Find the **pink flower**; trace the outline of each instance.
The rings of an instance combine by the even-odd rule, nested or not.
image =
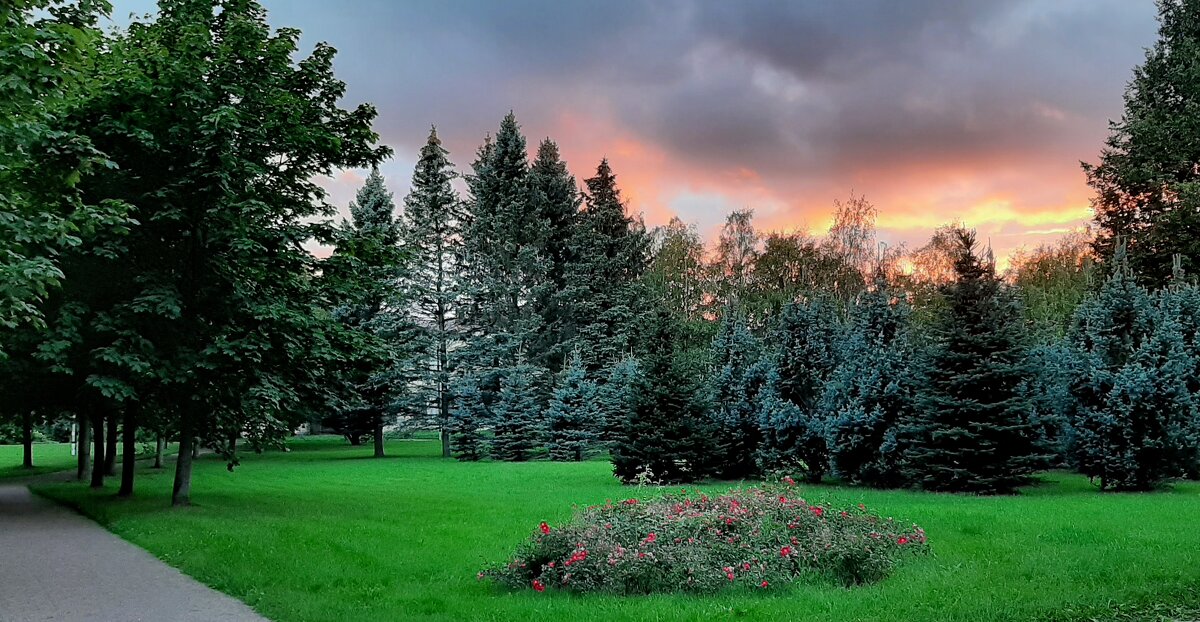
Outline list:
[[[638,504],[638,500],[636,499],[628,499],[622,502],[626,505],[634,505]]]
[[[657,537],[655,533],[651,531],[645,539],[645,543],[652,543],[656,541]]]
[[[824,512],[823,508],[819,506],[813,506],[809,509],[814,515],[818,517],[822,517]]]
[[[780,551],[781,557],[788,557],[792,552],[791,546],[783,546]]]
[[[743,569],[748,571],[751,567],[751,564],[748,562],[744,562],[743,565]]]
[[[557,563],[552,561],[548,563],[547,566],[551,568],[554,568],[556,564]]]
[[[902,536],[898,538],[897,543],[900,545],[904,545],[908,543],[909,542],[908,538]]]
[[[767,580],[763,580],[760,585],[760,587],[765,588],[766,588],[769,586],[769,582]]]
[[[544,521],[539,524],[540,531],[544,534],[549,534],[551,530],[550,526]]]
[[[544,592],[545,588],[544,584],[539,580],[536,579],[532,581],[532,589],[538,592]]]
[[[782,481],[789,485],[790,486],[794,486],[797,484],[796,483],[793,478],[789,476],[785,476]]]

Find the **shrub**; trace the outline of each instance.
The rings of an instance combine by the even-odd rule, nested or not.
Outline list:
[[[484,570],[479,576],[515,590],[556,588],[581,593],[643,594],[678,591],[711,592],[743,585],[761,590],[800,580],[827,580],[851,587],[884,579],[902,558],[928,552],[925,534],[918,526],[905,527],[869,512],[864,506],[842,510],[804,501],[788,479],[782,484],[736,489],[714,497],[683,491],[647,501],[633,499],[586,508],[565,525],[553,527],[543,522],[511,561]]]

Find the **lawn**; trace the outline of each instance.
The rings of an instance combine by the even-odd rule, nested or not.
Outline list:
[[[806,619],[922,621],[1083,620],[1105,616],[1117,604],[1140,611],[1195,602],[1200,593],[1200,484],[1188,483],[1153,494],[1100,494],[1082,477],[1055,473],[1017,498],[986,498],[826,486],[807,489],[807,499],[866,505],[880,512],[922,524],[928,533],[935,555],[906,564],[882,584],[852,589],[823,585],[797,585],[767,592],[733,591],[716,596],[582,597],[559,593],[503,593],[475,579],[484,563],[502,559],[543,520],[554,522],[569,518],[572,504],[590,504],[637,494],[613,480],[608,463],[458,463],[437,458],[438,444],[430,441],[390,441],[391,459],[371,460],[369,447],[351,448],[337,439],[294,440],[289,451],[247,457],[233,474],[214,456],[197,463],[191,509],[168,509],[169,472],[141,472],[137,499],[122,502],[77,484],[41,485],[37,492],[79,507],[120,535],[211,586],[239,598],[274,620],[595,620]],[[1132,612],[1128,619],[1159,619]]]
[[[76,467],[76,457],[71,454],[71,443],[38,443],[33,446],[34,469],[26,469],[22,468],[23,452],[23,445],[0,445],[0,480],[72,469]]]

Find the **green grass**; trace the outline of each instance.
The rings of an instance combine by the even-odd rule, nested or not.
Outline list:
[[[584,597],[560,593],[503,593],[474,578],[484,563],[505,559],[541,520],[565,521],[573,504],[591,504],[637,492],[617,485],[606,462],[500,464],[462,464],[437,458],[438,444],[430,441],[391,441],[392,459],[369,459],[370,447],[351,448],[332,438],[293,441],[291,452],[248,457],[234,474],[218,458],[206,457],[198,462],[193,489],[194,508],[167,509],[170,472],[141,472],[137,499],[122,502],[72,483],[36,487],[41,494],[72,504],[124,537],[211,586],[241,599],[275,620],[783,620],[812,619],[914,621],[1084,620],[1104,616],[1119,604],[1126,619],[1174,619],[1176,605],[1195,603],[1200,595],[1200,484],[1188,483],[1153,494],[1100,494],[1081,477],[1054,473],[1019,497],[986,498],[828,486],[806,490],[806,497],[850,504],[862,502],[882,513],[921,524],[928,532],[935,555],[906,564],[882,584],[852,589],[823,585],[798,585],[768,592],[728,592],[716,596]]]
[[[26,469],[22,467],[23,455],[23,445],[0,445],[0,480],[23,477],[45,473],[67,470],[75,468],[76,462],[76,457],[71,455],[71,443],[40,443],[33,446],[34,469]]]

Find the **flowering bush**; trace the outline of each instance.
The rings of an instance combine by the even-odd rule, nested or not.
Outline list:
[[[489,579],[514,589],[542,591],[549,586],[576,592],[602,592],[632,594],[676,591],[709,592],[740,585],[761,589],[812,578],[830,580],[849,586],[882,580],[904,556],[924,554],[929,550],[923,530],[915,525],[904,527],[867,511],[863,505],[843,510],[806,502],[788,480],[778,485],[738,489],[713,497],[684,491],[647,501],[633,499],[587,508],[566,525],[554,526],[542,522],[512,560],[479,573],[479,579]]]

